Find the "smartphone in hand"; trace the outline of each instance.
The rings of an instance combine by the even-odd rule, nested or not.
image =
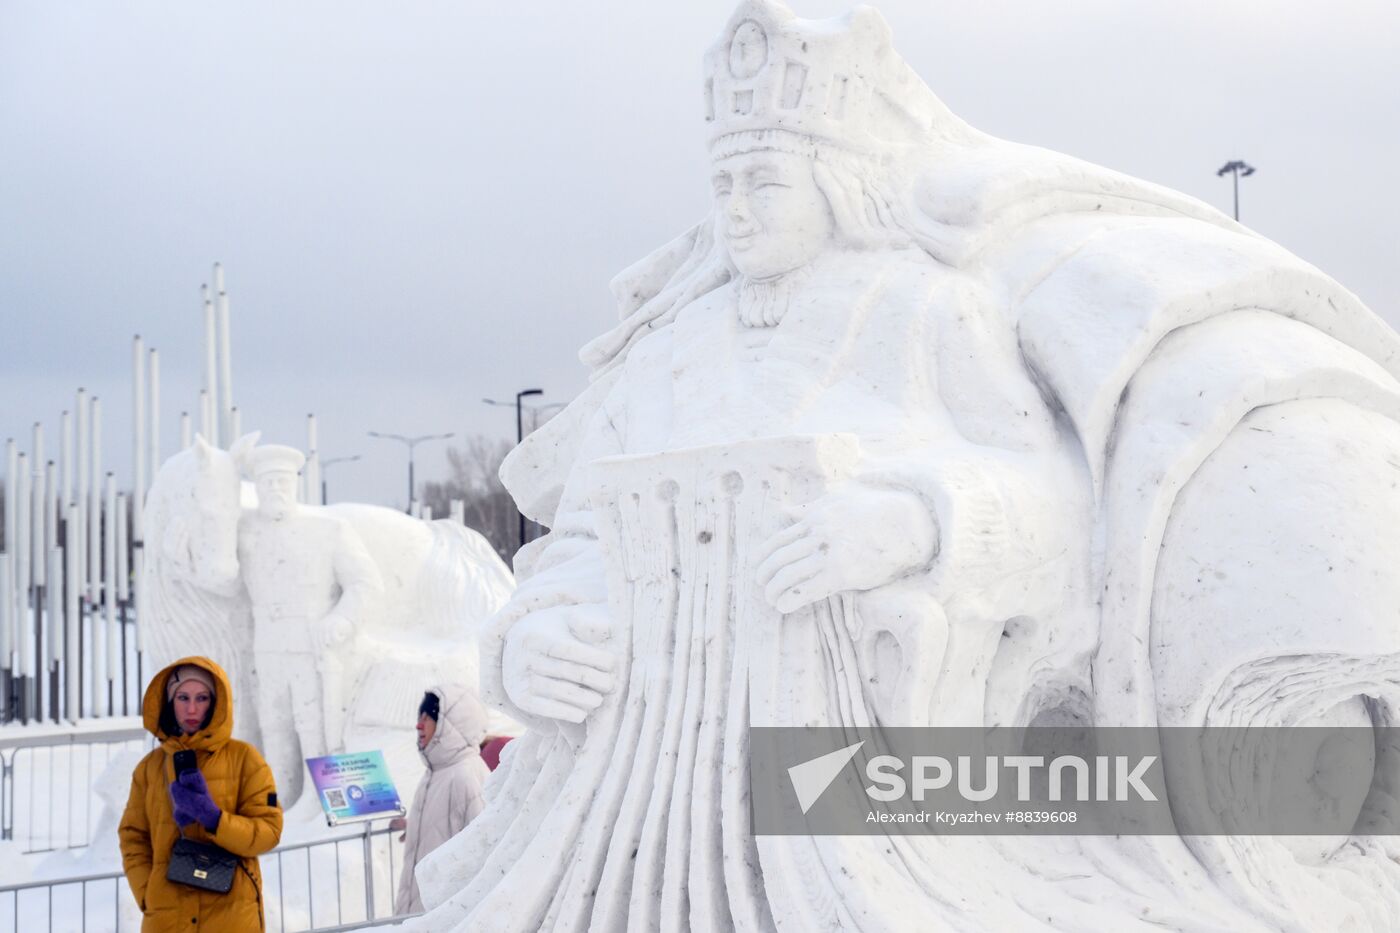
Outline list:
[[[184,773],[197,770],[196,753],[192,750],[182,750],[175,753],[173,757],[174,768],[177,778]]]

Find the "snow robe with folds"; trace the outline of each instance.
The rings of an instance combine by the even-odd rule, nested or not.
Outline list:
[[[502,474],[524,510],[553,529],[518,560],[521,586],[483,639],[483,697],[532,726],[494,776],[490,808],[417,873],[430,913],[418,929],[514,930],[1298,929],[1337,923],[1338,890],[1357,929],[1389,929],[1400,905],[1394,862],[1371,841],[1348,846],[1337,864],[1255,866],[1251,839],[1047,840],[960,837],[754,837],[748,832],[746,730],[749,725],[1025,725],[1046,711],[1101,725],[1211,724],[1232,715],[1231,677],[1313,677],[1320,695],[1400,697],[1400,643],[1393,626],[1326,624],[1295,638],[1270,623],[1268,603],[1177,641],[1153,627],[1153,598],[1170,599],[1157,567],[1173,560],[1171,518],[1199,475],[1247,498],[1246,482],[1210,473],[1212,453],[1268,436],[1251,418],[1294,412],[1325,445],[1365,424],[1394,448],[1400,419],[1400,339],[1327,276],[1199,203],[1073,160],[1002,143],[935,166],[948,210],[931,205],[924,249],[828,254],[795,287],[787,315],[761,345],[735,324],[735,285],[714,284],[660,316],[629,315],[589,391],[514,454]],[[726,459],[778,464],[778,470],[729,484],[744,495],[806,471],[808,487],[847,481],[913,493],[938,523],[939,551],[929,564],[881,588],[825,600],[780,620],[723,608],[732,581],[738,607],[758,605],[748,579],[702,557],[726,506],[693,490],[724,488]],[[532,717],[512,704],[501,680],[501,652],[512,624],[539,608],[606,603],[619,628],[606,643],[621,659],[620,685],[581,729]],[[632,312],[708,247],[704,225],[617,285]],[[680,502],[671,525],[628,506],[627,480]],[[749,511],[749,548],[779,522],[772,501]],[[674,566],[679,583],[669,602],[646,595]],[[1229,541],[1238,528],[1208,524],[1203,539]],[[1306,405],[1336,404],[1346,421]],[[1291,463],[1287,445],[1268,459]]]
[[[271,770],[255,747],[232,738],[233,699],[227,674],[210,659],[194,656],[180,659],[157,673],[150,682],[143,699],[143,723],[161,744],[139,762],[133,774],[129,800],[119,825],[123,870],[143,916],[142,933],[197,930],[212,933],[245,933],[265,929],[261,876],[257,856],[274,849],[280,839],[283,819]],[[210,833],[197,823],[185,827],[184,837],[220,847],[242,858],[230,892],[224,895],[166,881],[169,855],[181,833],[174,819],[169,787],[174,778],[173,755],[181,750],[193,750],[212,799],[223,811],[215,832]],[[211,672],[216,680],[216,702],[208,727],[193,735],[168,735],[159,727],[169,674],[181,665],[195,665]]]
[[[458,833],[480,814],[484,806],[482,787],[489,772],[478,751],[487,731],[489,713],[469,689],[459,684],[429,689],[439,700],[439,713],[433,738],[420,752],[427,769],[416,790],[407,824],[404,857],[395,904],[395,914],[419,913],[424,909],[414,878],[415,867],[423,858]]]

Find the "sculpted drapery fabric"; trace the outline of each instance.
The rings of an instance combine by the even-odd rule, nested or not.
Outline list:
[[[524,930],[1012,929],[1277,928],[1305,923],[1309,892],[1343,889],[1373,927],[1398,898],[1384,868],[1364,857],[1326,872],[1280,860],[1253,843],[1188,850],[1180,840],[1081,841],[887,837],[758,837],[749,834],[747,728],[757,725],[1025,725],[1042,713],[1106,725],[1199,724],[1233,700],[1192,690],[1189,703],[1162,707],[1190,667],[1168,657],[1154,669],[1148,646],[1156,565],[1176,497],[1251,411],[1305,397],[1331,397],[1391,420],[1400,415],[1396,336],[1336,283],[1196,201],[1064,157],[987,138],[953,117],[891,49],[884,20],[866,8],[839,22],[810,23],[767,1],[742,4],[705,64],[718,208],[702,223],[616,280],[623,320],[583,351],[596,373],[591,388],[511,456],[503,475],[524,510],[553,529],[517,560],[521,585],[483,640],[483,695],[531,726],[490,781],[488,811],[419,869],[429,928]],[[772,536],[831,502],[892,502],[933,529],[933,548],[874,583],[808,597],[799,578],[777,601],[759,578]],[[504,669],[512,635],[523,622],[565,607],[590,607],[609,624],[579,637],[617,657],[614,686],[580,724],[523,708]],[[754,275],[751,245],[762,240],[733,202],[747,179],[755,200],[766,182],[791,187],[816,180],[835,227],[829,239],[777,276]],[[1273,902],[1211,873],[1234,857],[1270,864]],[[849,527],[873,565],[899,543]],[[1381,657],[1400,649],[1382,638],[1355,649]],[[1385,664],[1368,682],[1383,693],[1397,681]],[[812,218],[785,230],[799,253]],[[1328,690],[1363,689],[1339,674]]]

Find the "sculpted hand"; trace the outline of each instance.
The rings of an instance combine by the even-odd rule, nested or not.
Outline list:
[[[580,724],[614,687],[615,653],[598,645],[611,637],[613,628],[605,607],[598,605],[576,605],[551,608],[529,614],[513,625],[506,637],[503,659],[503,684],[507,694],[522,710],[542,716]]]
[[[324,617],[315,625],[313,632],[313,640],[317,652],[321,653],[339,646],[349,639],[353,633],[353,625],[349,620],[333,611]]]
[[[937,530],[924,502],[912,493],[863,487],[852,483],[824,496],[799,511],[795,523],[771,536],[761,547],[757,578],[769,603],[785,614],[843,591],[871,589],[889,582],[904,572],[929,560],[935,553]]]

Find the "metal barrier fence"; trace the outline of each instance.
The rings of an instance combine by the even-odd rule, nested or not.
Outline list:
[[[102,805],[93,799],[95,780],[113,759],[130,751],[144,751],[154,746],[154,737],[139,727],[0,737],[0,840],[21,842],[25,854],[88,846]],[[120,786],[128,784],[129,774],[124,776]]]
[[[319,929],[313,933],[350,933],[350,931],[357,931],[378,928],[382,926],[398,926],[407,920],[422,916],[421,914],[409,914],[405,915],[398,915],[394,917],[348,924],[327,928]]]
[[[303,933],[360,929],[372,924],[397,924],[408,917],[392,913],[398,867],[394,849],[398,832],[387,828],[372,830],[368,823],[361,833],[278,848],[260,858],[263,881],[263,901],[269,933]],[[0,933],[124,933],[140,930],[141,915],[122,874],[114,872],[12,885],[0,885]]]

